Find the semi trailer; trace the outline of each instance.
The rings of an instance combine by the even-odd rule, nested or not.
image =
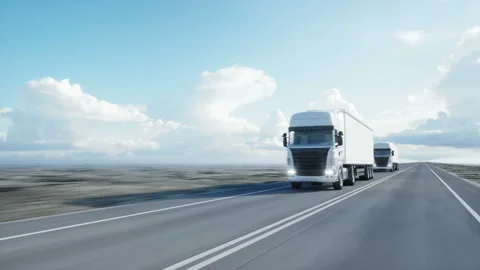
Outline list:
[[[287,133],[283,134],[283,145],[287,151],[287,178],[291,185],[292,189],[299,189],[303,183],[326,185],[332,185],[334,189],[341,190],[344,185],[354,185],[357,178],[368,180],[374,177],[373,169],[374,159],[372,150],[373,146],[373,130],[363,122],[344,110],[328,110],[324,111],[310,110],[296,113],[291,116]]]
[[[387,170],[391,172],[395,171],[399,169],[398,160],[399,162],[399,154],[398,147],[395,143],[391,142],[378,142],[374,144],[374,157],[375,161],[374,168],[375,171],[387,171]]]

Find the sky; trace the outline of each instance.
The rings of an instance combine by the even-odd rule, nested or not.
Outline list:
[[[25,1],[4,0],[0,4],[0,162],[26,163],[30,162],[157,163],[283,163],[286,155],[280,140],[293,113],[310,109],[345,109],[357,115],[374,129],[376,139],[397,142],[400,147],[400,158],[404,161],[432,161],[480,164],[480,111],[477,106],[480,96],[480,1],[473,0],[309,1],[255,1],[251,0],[157,1]]]

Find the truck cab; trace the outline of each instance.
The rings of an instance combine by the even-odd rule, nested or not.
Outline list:
[[[347,180],[348,184],[355,183],[355,173],[349,173],[348,166],[345,166],[345,143],[344,139],[345,125],[345,113],[342,109],[334,111],[308,111],[297,113],[291,117],[288,132],[283,134],[283,144],[287,151],[287,174],[288,180],[294,189],[299,188],[303,183],[320,184],[330,184],[336,189],[342,189],[344,180]]]
[[[398,150],[396,144],[389,142],[378,142],[374,144],[374,157],[375,161],[374,168],[375,171],[388,171],[392,172],[399,169],[398,164]]]

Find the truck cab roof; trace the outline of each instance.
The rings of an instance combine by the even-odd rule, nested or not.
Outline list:
[[[338,119],[337,121],[334,113],[341,110],[323,111],[325,110],[309,110],[307,111],[299,112],[292,115],[290,119],[290,127],[311,126],[336,126]]]

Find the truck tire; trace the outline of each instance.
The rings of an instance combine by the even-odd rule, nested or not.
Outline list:
[[[397,172],[399,170],[399,166],[397,162],[396,167]]]
[[[343,187],[343,173],[340,173],[338,176],[338,181],[334,182],[333,185],[334,190],[341,190]]]
[[[354,186],[356,181],[355,175],[355,171],[353,167],[349,167],[348,170],[348,177],[346,181],[345,180],[344,184],[350,186]]]
[[[294,189],[300,189],[301,185],[301,183],[293,182],[289,183],[291,184],[291,188]]]
[[[369,179],[370,173],[369,167],[368,165],[364,167],[364,171],[362,176],[359,178],[362,180],[369,180],[370,178]]]
[[[370,179],[373,179],[374,177],[374,171],[373,166],[368,166],[370,167],[370,171],[371,175],[370,173]]]

